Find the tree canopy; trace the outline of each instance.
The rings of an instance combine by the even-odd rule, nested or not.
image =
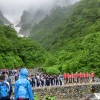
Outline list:
[[[8,26],[0,26],[0,68],[6,68],[4,67],[11,68],[18,68],[22,66],[26,66],[27,68],[31,68],[42,65],[45,62],[47,54],[46,53],[44,49],[39,46],[39,44],[34,41],[28,40],[30,39],[22,38],[18,38],[17,35],[16,31],[12,28],[11,28]]]

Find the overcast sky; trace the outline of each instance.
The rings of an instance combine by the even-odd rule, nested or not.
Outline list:
[[[34,10],[37,9],[42,8],[46,8],[44,9],[48,8],[52,8],[58,1],[62,1],[60,0],[0,0],[0,9],[7,18],[11,21],[15,23],[15,22],[19,21],[20,17],[21,16],[23,11],[26,10],[27,10],[32,7]],[[76,1],[78,0],[68,0],[72,2]]]

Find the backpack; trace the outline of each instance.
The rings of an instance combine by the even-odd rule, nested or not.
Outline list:
[[[9,97],[10,97],[13,91],[12,86],[9,82],[5,81],[9,90]]]
[[[26,97],[27,91],[28,93],[27,86],[28,85],[24,85],[20,83],[19,85],[18,83],[18,88],[17,86],[18,91],[21,96]]]
[[[4,97],[9,96],[9,88],[6,82],[0,82],[0,98]]]

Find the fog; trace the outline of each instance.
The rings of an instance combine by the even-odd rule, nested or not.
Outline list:
[[[79,0],[0,0],[0,9],[6,18],[12,22],[13,23],[18,23],[20,20],[20,18],[24,10],[29,10],[31,8],[35,11],[37,11],[39,9],[44,9],[49,10],[53,8],[54,6],[58,5],[63,6],[63,3],[64,5],[66,1],[68,4],[73,3]]]

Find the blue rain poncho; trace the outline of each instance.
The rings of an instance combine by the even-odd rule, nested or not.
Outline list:
[[[17,98],[29,98],[29,100],[34,100],[34,96],[32,90],[32,88],[29,81],[27,80],[28,72],[26,68],[22,68],[19,75],[19,79],[15,82],[14,91],[14,100],[17,100]]]

